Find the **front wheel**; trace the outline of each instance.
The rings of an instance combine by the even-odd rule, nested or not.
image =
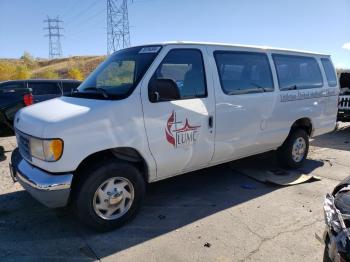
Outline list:
[[[90,169],[91,171],[86,175],[86,179],[78,186],[75,201],[75,205],[77,214],[81,221],[93,228],[99,231],[107,231],[117,228],[132,219],[136,214],[139,209],[145,194],[145,182],[139,170],[133,166],[127,163],[102,163]]]
[[[293,169],[301,167],[307,157],[309,148],[309,139],[308,135],[305,130],[301,129],[296,129],[290,133],[286,140],[283,144],[277,151],[277,156],[280,164],[285,167]]]

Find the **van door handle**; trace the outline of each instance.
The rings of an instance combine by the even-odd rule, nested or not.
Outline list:
[[[212,128],[213,126],[213,116],[209,116],[208,122],[209,128]]]

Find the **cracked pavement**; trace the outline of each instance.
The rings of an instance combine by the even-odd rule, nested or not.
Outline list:
[[[12,183],[9,175],[8,164],[11,152],[16,145],[14,137],[0,139],[0,261],[34,260],[119,261],[323,261],[323,246],[314,235],[322,236],[324,227],[322,206],[324,197],[338,182],[350,174],[349,152],[350,148],[350,125],[342,124],[337,131],[312,139],[309,158],[304,169],[311,174],[320,176],[323,180],[287,187],[281,187],[260,183],[242,175],[226,164],[162,181],[149,185],[143,207],[137,217],[129,224],[115,231],[103,234],[90,231],[75,219],[70,209],[51,210],[44,207],[33,199],[17,184]],[[236,165],[247,161],[259,169],[259,157],[237,161]],[[272,157],[267,156],[266,160],[273,165]]]

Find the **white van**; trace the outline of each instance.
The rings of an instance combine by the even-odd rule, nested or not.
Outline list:
[[[146,184],[155,181],[275,149],[282,165],[295,169],[303,164],[308,152],[309,138],[335,129],[339,88],[334,79],[336,75],[329,56],[320,54],[261,47],[255,47],[221,44],[175,42],[134,47],[118,51],[112,55],[95,70],[79,87],[75,93],[28,107],[18,113],[15,120],[15,126],[20,155],[13,154],[11,168],[12,174],[28,192],[48,207],[60,207],[72,203],[82,221],[100,230],[108,230],[119,226],[135,215],[144,197]]]

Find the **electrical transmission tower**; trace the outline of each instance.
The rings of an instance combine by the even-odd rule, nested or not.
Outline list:
[[[61,39],[62,35],[60,30],[63,30],[63,27],[61,27],[60,23],[64,22],[58,18],[60,17],[52,18],[51,19],[48,15],[47,18],[44,22],[46,24],[47,22],[47,27],[44,28],[44,30],[47,30],[48,34],[45,35],[45,37],[49,37],[49,59],[51,59],[58,58],[62,56],[62,52]]]
[[[128,0],[107,0],[107,53],[110,54],[122,48],[130,47],[130,36],[128,14]]]

